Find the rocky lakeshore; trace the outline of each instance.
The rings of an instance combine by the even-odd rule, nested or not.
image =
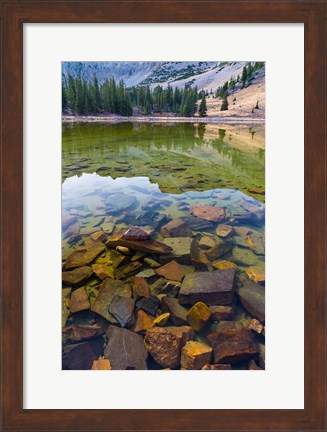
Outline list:
[[[85,203],[73,202],[66,206],[62,222],[64,246],[62,280],[62,339],[63,345],[62,368],[73,370],[144,370],[148,369],[219,370],[243,369],[260,370],[265,368],[265,342],[264,205],[254,199],[238,192],[218,190],[167,196],[152,193],[148,201],[142,202],[135,191],[130,194],[102,193],[100,206],[98,201],[91,210]]]

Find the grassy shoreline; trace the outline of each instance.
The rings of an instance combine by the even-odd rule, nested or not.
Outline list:
[[[240,123],[247,124],[265,124],[265,118],[247,117],[234,117],[216,116],[200,117],[196,116],[190,117],[164,116],[132,116],[128,117],[113,115],[115,116],[78,116],[62,115],[62,123],[95,123],[93,122],[102,123],[109,123],[132,122],[163,122],[167,123],[171,122],[182,123],[210,123],[221,124],[225,123],[234,124]]]

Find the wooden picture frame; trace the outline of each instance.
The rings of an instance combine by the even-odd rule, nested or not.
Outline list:
[[[206,1],[131,0],[127,1],[84,1],[74,0],[60,1],[2,0],[1,77],[1,123],[2,127],[1,164],[1,318],[1,413],[3,431],[41,431],[82,430],[179,431],[186,430],[229,431],[262,430],[294,431],[298,430],[315,431],[325,431],[327,426],[325,413],[326,401],[326,332],[325,321],[326,219],[326,40],[325,36],[326,14],[326,4],[324,0],[274,1]],[[304,23],[305,29],[305,313],[305,406],[303,410],[158,410],[23,410],[23,23],[92,23]]]

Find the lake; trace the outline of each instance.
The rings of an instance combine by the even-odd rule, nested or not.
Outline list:
[[[132,226],[138,226],[154,240],[168,246],[172,251],[169,256],[157,254],[151,250],[147,251],[127,249],[112,240],[112,248],[118,244],[117,251],[104,251],[93,263],[105,266],[106,274],[95,274],[77,286],[83,286],[88,294],[91,307],[96,301],[103,277],[127,280],[135,275],[145,278],[151,287],[158,279],[155,269],[167,263],[173,259],[183,267],[186,273],[219,269],[236,268],[249,276],[252,281],[264,284],[265,158],[264,125],[231,125],[176,123],[131,123],[110,124],[63,124],[62,137],[62,217],[63,222],[62,255],[64,267],[69,255],[95,233],[102,231],[106,241]],[[235,307],[234,321],[247,326],[253,317],[239,302]],[[64,323],[73,324],[89,317],[80,314],[69,315],[66,308]],[[126,273],[115,266],[116,253],[126,256]],[[149,362],[147,367],[156,369],[159,365]],[[206,337],[208,330],[198,338]],[[215,323],[209,328],[215,331]]]

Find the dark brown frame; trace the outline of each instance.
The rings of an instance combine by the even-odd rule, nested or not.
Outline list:
[[[2,308],[1,347],[1,361],[2,431],[87,431],[121,430],[146,431],[218,430],[225,431],[273,430],[284,431],[325,431],[327,427],[325,414],[326,402],[326,347],[325,306],[326,232],[326,131],[325,127],[326,111],[326,2],[322,0],[279,1],[275,0],[226,1],[212,0],[197,1],[135,0],[116,1],[42,0],[2,0],[1,67],[1,119],[2,123],[1,182],[2,203],[1,208],[1,304]],[[109,22],[128,23],[304,23],[305,27],[305,408],[301,410],[79,410],[24,410],[22,405],[23,397],[23,23],[41,23]],[[285,355],[285,368],[291,367]],[[285,329],[292,332],[297,329]]]

